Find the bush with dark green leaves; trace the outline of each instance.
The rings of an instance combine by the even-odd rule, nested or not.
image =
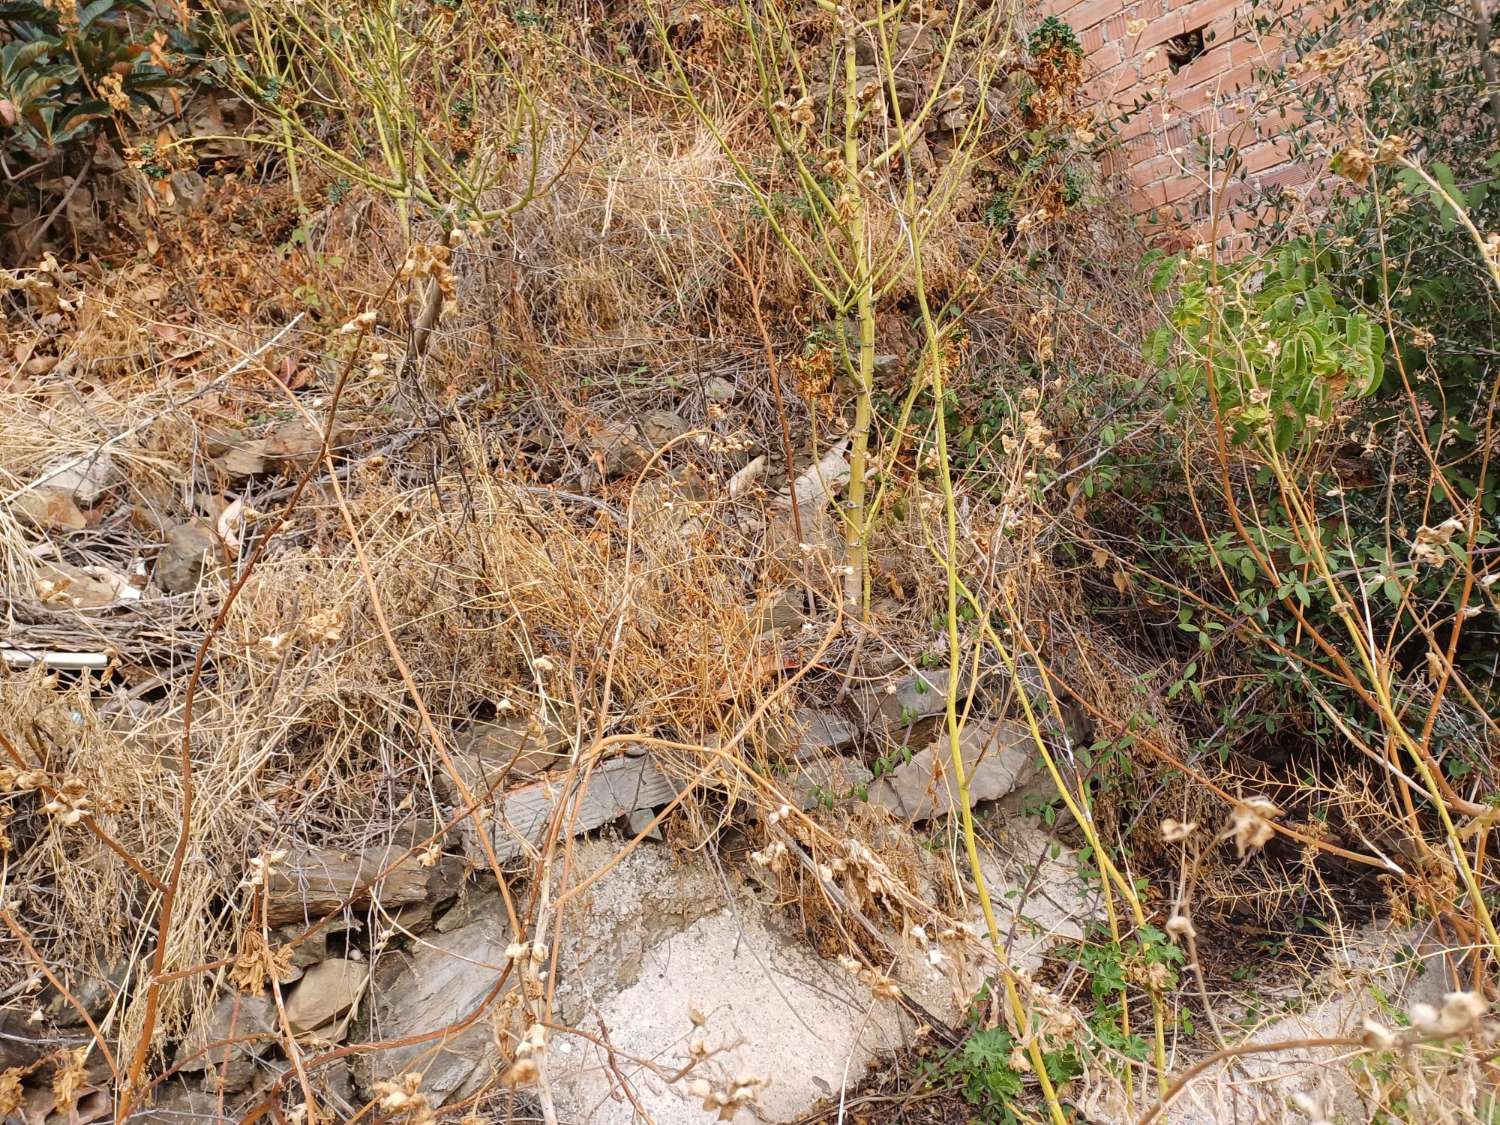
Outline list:
[[[192,53],[184,29],[163,17],[145,0],[95,0],[82,4],[61,0],[24,2],[0,2],[0,154],[11,190],[27,190],[27,178],[45,169],[53,174],[76,172],[98,139],[122,148],[132,127],[148,124],[163,111],[163,92],[183,85],[183,60]]]

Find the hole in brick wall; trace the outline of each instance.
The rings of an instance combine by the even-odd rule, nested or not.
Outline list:
[[[1172,37],[1165,45],[1167,57],[1171,70],[1174,75],[1182,68],[1205,52],[1207,45],[1204,28],[1201,27]]]

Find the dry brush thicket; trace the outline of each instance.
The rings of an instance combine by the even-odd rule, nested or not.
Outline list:
[[[949,1087],[967,1035],[1004,1031],[1017,1120],[1152,1120],[1208,1067],[1258,1051],[1333,1049],[1365,1103],[1418,1120],[1481,1120],[1492,1072],[1490,895],[1488,794],[1430,796],[1385,662],[1373,670],[1390,769],[1376,769],[1309,708],[1284,754],[1214,736],[1219,715],[1182,685],[1177,609],[1209,597],[1214,561],[1149,574],[1139,511],[1165,500],[1185,522],[1197,492],[1085,488],[1095,466],[1159,460],[1167,433],[1190,480],[1225,454],[1210,419],[1169,417],[1140,345],[1161,312],[1136,267],[1142,246],[1091,157],[1097,138],[1074,49],[1007,5],[421,6],[319,3],[215,10],[207,35],[224,61],[151,151],[110,175],[140,182],[89,218],[90,252],[63,226],[7,276],[7,372],[0,393],[0,1110],[27,1122],[201,1115],[275,1121],[567,1119],[554,1097],[559,1042],[609,1042],[601,1023],[568,1025],[554,996],[589,893],[612,867],[580,873],[583,831],[604,832],[621,863],[646,848],[758,889],[782,924],[878,1004],[905,1008],[923,1033],[910,1081]],[[1012,966],[980,856],[1016,813],[958,800],[909,824],[901,768],[930,762],[926,785],[963,790],[1002,737],[1030,763],[1055,839],[1082,850],[1098,923],[1027,972]],[[1241,968],[1270,960],[1284,982],[1317,980],[1372,921],[1446,955],[1449,999],[1358,1032],[1247,1046],[1256,1021],[1235,1000]],[[397,1034],[378,964],[435,949],[479,913],[505,931],[484,948],[495,983],[445,1023]],[[689,1026],[680,1058],[609,1058],[724,1119],[751,1112],[769,1076],[734,1074]],[[1255,678],[1255,646],[1278,643],[1229,605],[1203,677]],[[846,728],[831,757],[862,772],[843,788],[798,784],[819,723]],[[1335,1111],[1232,1062],[1216,1079],[1316,1121]],[[462,1034],[479,1047],[475,1074],[436,1090],[420,1051]],[[957,1005],[947,1023],[918,1001],[901,966],[940,965]],[[1494,720],[1474,698],[1442,718],[1481,760],[1493,754]],[[316,980],[346,1001],[313,1012]]]

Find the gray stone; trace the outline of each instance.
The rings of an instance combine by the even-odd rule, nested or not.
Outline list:
[[[856,797],[861,788],[867,788],[872,779],[872,773],[863,763],[840,755],[801,761],[792,771],[788,778],[792,795],[801,809],[806,810]]]
[[[565,762],[572,747],[572,735],[550,716],[532,715],[504,715],[492,721],[477,723],[458,736],[455,762],[464,782],[477,795],[495,789],[504,790],[507,781],[530,778]]]
[[[293,1033],[302,1034],[322,1028],[350,1012],[357,1003],[363,991],[369,971],[368,964],[341,958],[331,958],[307,969],[302,978],[291,990],[285,1002],[287,1019]]]
[[[703,382],[703,394],[708,401],[720,404],[731,402],[736,396],[736,388],[727,380],[717,376],[711,376]]]
[[[272,999],[267,995],[250,995],[230,993],[220,996],[212,1006],[198,1012],[178,1049],[177,1064],[185,1073],[197,1073],[212,1068],[222,1074],[225,1092],[241,1091],[253,1081],[256,1067],[255,1058],[271,1047],[278,1038],[276,1013]]]
[[[1024,782],[1037,767],[1029,734],[1020,724],[1004,721],[993,723],[972,719],[960,733],[960,751],[968,784],[970,805],[1003,797]],[[906,820],[917,822],[958,811],[959,785],[952,768],[950,745],[945,735],[869,787],[870,802],[884,807]]]
[[[639,810],[660,807],[676,795],[676,787],[648,755],[622,756],[599,763],[587,775],[587,783],[569,783],[567,774],[552,774],[536,782],[506,791],[493,805],[494,813],[488,820],[492,846],[501,862],[525,853],[545,839],[561,801],[569,802],[564,814],[567,830],[576,836]],[[475,836],[476,829],[470,820],[458,828],[470,856],[478,861],[486,858]],[[446,778],[438,781],[450,801],[457,802],[457,795]],[[585,777],[581,768],[577,779]]]
[[[882,680],[877,680],[852,694],[865,726],[889,728],[944,714],[946,709],[946,695],[949,673],[947,668],[896,673]]]
[[[69,495],[82,507],[90,507],[102,497],[118,477],[112,456],[106,451],[94,455],[76,458],[51,466],[40,475],[40,485]]]
[[[205,576],[216,572],[223,559],[224,544],[212,527],[202,520],[194,520],[173,526],[167,533],[163,547],[158,556],[154,573],[156,584],[168,594],[186,593],[196,589]]]
[[[511,937],[498,894],[479,896],[464,908],[475,919],[450,931],[426,934],[410,954],[387,955],[378,969],[373,986],[371,1034],[381,1039],[397,1039],[442,1031],[473,1016],[466,1026],[442,1033],[431,1040],[381,1051],[369,1059],[369,1088],[374,1082],[414,1072],[423,1074],[422,1089],[436,1105],[462,1094],[467,1086],[487,1078],[496,1058],[490,1022],[478,1009],[499,983]],[[506,986],[513,986],[517,977],[512,972]]]
[[[600,426],[593,440],[593,447],[598,456],[605,477],[611,479],[640,472],[657,449],[688,431],[689,425],[679,414],[665,410],[654,410],[633,421],[615,421]]]

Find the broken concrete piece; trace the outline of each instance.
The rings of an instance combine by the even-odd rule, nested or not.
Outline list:
[[[849,973],[770,929],[752,904],[741,898],[732,909],[718,909],[645,950],[635,984],[586,1009],[577,1025],[596,1037],[604,1034],[617,1055],[654,1059],[668,1069],[690,1062],[689,1041],[700,1039],[720,1053],[692,1075],[726,1083],[732,1075],[771,1075],[773,1080],[759,1092],[754,1112],[742,1111],[737,1121],[785,1122],[802,1119],[815,1103],[853,1084],[878,1052],[909,1042],[911,1022],[896,1004],[875,1004]],[[669,1083],[645,1071],[611,1067],[605,1053],[588,1040],[557,1036],[549,1059],[560,1119],[600,1125],[626,1125],[646,1118],[660,1125],[700,1125],[714,1119],[686,1094],[687,1081]],[[629,1099],[619,1088],[621,1076],[632,1083]],[[700,1032],[694,1019],[707,1021]]]
[[[489,818],[492,845],[501,861],[521,855],[542,842],[557,807],[565,801],[570,805],[564,813],[565,830],[575,836],[640,809],[651,809],[670,801],[676,794],[676,788],[647,755],[613,758],[596,766],[583,786],[563,772],[547,775],[541,780],[506,793],[496,801],[494,815]],[[464,823],[465,841],[471,856],[482,856],[469,821]],[[455,800],[450,783],[448,798]]]
[[[455,857],[444,857],[432,869],[418,866],[418,854],[404,855],[408,848],[394,843],[349,854],[326,848],[306,848],[294,851],[272,867],[268,888],[267,923],[274,925],[315,920],[349,905],[358,906],[377,898],[388,909],[426,901],[438,901],[455,893],[463,862]],[[392,863],[395,867],[381,875]]]
[[[348,1013],[359,1001],[370,969],[365,963],[341,958],[331,958],[309,968],[291,990],[285,1002],[287,1020],[294,1034],[304,1034],[323,1027]]]
[[[969,804],[1002,798],[1025,780],[1036,767],[1029,734],[1021,725],[1005,721],[994,723],[972,721],[960,732],[960,750],[969,789]],[[901,766],[874,782],[869,789],[869,800],[910,821],[915,822],[958,811],[959,785],[953,770],[948,738],[941,737]]]
[[[703,916],[722,908],[723,891],[714,869],[703,858],[682,858],[662,844],[641,843],[621,859],[619,841],[602,838],[580,841],[574,846],[568,884],[588,884],[577,907],[570,909],[558,936],[558,963],[561,969],[555,992],[556,1012],[564,1023],[579,1024],[598,1003],[638,982],[644,957],[651,948],[677,935]],[[565,890],[561,870],[554,872],[554,897]]]
[[[389,954],[381,960],[372,985],[371,1035],[384,1039],[398,1039],[439,1032],[430,1040],[376,1052],[368,1061],[368,1088],[376,1081],[415,1072],[423,1074],[421,1088],[434,1104],[441,1104],[488,1077],[495,1060],[492,1025],[482,1008],[501,980],[511,937],[499,896],[493,892],[466,903],[462,910],[474,920],[447,932],[424,935],[409,954]],[[517,977],[512,972],[506,984],[513,985]]]
[[[223,1075],[225,1092],[241,1091],[254,1080],[256,1058],[278,1039],[274,1003],[268,995],[247,995],[237,992],[220,996],[212,1006],[198,1012],[178,1049],[175,1065],[183,1071],[192,1073],[214,1068]]]
[[[205,576],[213,574],[222,562],[224,555],[224,544],[213,528],[203,520],[193,520],[173,526],[166,534],[164,545],[158,556],[154,573],[156,584],[168,594],[186,593],[196,589]]]

